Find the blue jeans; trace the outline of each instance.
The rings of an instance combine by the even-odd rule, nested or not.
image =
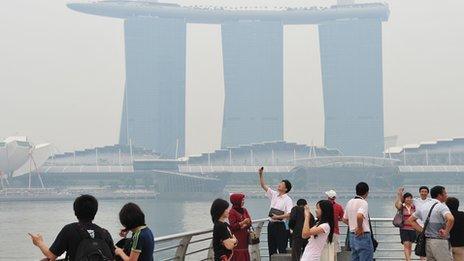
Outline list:
[[[351,260],[354,261],[372,261],[373,259],[373,254],[374,252],[373,245],[370,233],[364,233],[364,234],[360,236],[356,236],[354,233],[350,233],[350,240],[351,256]]]

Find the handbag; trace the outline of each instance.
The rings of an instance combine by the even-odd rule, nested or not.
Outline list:
[[[424,221],[424,226],[421,233],[419,233],[418,237],[417,235],[416,244],[414,251],[417,256],[424,257],[426,256],[426,242],[425,231],[428,225],[431,213],[433,209],[438,203],[437,201],[431,208],[429,212],[425,222]]]
[[[394,217],[392,222],[393,226],[400,228],[403,228],[404,224],[403,213],[403,207],[401,207],[397,212]]]
[[[281,210],[275,208],[271,208],[269,211],[269,212],[268,216],[272,218],[274,214],[275,215],[281,215],[285,214],[285,212]]]
[[[122,238],[122,239],[118,241],[115,245],[116,247],[121,248],[122,248],[125,254],[129,256],[130,256],[131,249],[132,243],[132,239],[130,238]],[[123,261],[123,260],[120,256],[116,256],[115,259],[117,261]]]
[[[249,232],[249,240],[248,240],[250,245],[256,245],[260,243],[260,239],[258,234],[255,231],[253,227],[254,226],[251,226]]]

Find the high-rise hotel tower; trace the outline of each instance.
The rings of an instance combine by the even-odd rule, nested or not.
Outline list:
[[[85,3],[69,3],[69,8],[81,12],[124,19],[126,67],[126,83],[120,133],[120,143],[125,144],[129,143],[156,151],[166,157],[184,156],[185,146],[185,83],[186,61],[186,23],[198,23],[221,24],[225,88],[222,140],[222,148],[266,141],[283,140],[283,32],[285,24],[313,24],[318,26],[320,45],[325,114],[325,143],[327,147],[338,149],[347,155],[363,155],[380,156],[383,151],[382,42],[381,23],[389,18],[389,7],[384,4],[347,4],[333,6],[329,8],[307,7],[256,8],[244,7],[186,6],[148,1],[111,0]]]

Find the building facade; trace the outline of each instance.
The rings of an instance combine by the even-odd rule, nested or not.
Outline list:
[[[222,137],[222,148],[261,142],[283,140],[283,25],[279,22],[236,21],[221,24],[224,72],[225,92]]]
[[[319,30],[325,110],[325,146],[339,149],[344,155],[379,156],[383,153],[383,119],[381,22],[388,20],[389,6],[380,3],[354,4],[350,1],[341,1],[339,5],[328,7],[285,7],[273,8],[213,6],[185,6],[169,3],[114,0],[67,4],[71,9],[90,14],[125,19],[126,57],[126,84],[120,134],[120,144],[131,144],[153,150],[167,158],[184,156],[185,144],[185,87],[186,23],[221,24],[222,34],[225,92],[222,137],[222,148],[269,141],[283,140],[283,24],[311,24],[319,26]]]
[[[382,31],[380,19],[355,19],[346,21],[331,21],[320,24],[318,28],[319,32],[322,77],[325,117],[325,147],[337,148],[345,155],[370,156],[382,156],[384,148],[383,92],[382,61]]]
[[[132,145],[154,150],[164,156],[170,158],[183,156],[185,147],[185,87],[186,53],[186,23],[179,19],[161,19],[141,17],[133,17],[125,20],[124,25],[125,35],[126,83],[120,133],[120,144]]]

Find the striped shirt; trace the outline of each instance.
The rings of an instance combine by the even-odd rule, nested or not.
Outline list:
[[[403,224],[404,224],[402,228],[404,230],[414,230],[414,228],[410,224],[406,222],[415,211],[416,210],[414,205],[412,205],[408,208],[404,203],[403,206],[402,210],[403,218]]]

